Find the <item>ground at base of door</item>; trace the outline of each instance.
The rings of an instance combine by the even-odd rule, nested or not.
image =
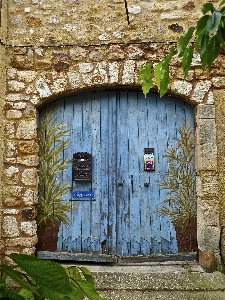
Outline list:
[[[65,262],[64,266],[74,265],[87,267],[92,273],[95,279],[96,287],[100,295],[109,300],[150,300],[190,300],[225,300],[225,275],[219,272],[206,273],[196,261],[168,261],[166,262],[155,262],[111,265],[88,263],[90,264],[81,263]]]

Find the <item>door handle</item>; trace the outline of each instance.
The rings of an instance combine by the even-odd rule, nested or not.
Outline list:
[[[134,192],[134,184],[133,175],[131,175],[131,188],[133,194]]]

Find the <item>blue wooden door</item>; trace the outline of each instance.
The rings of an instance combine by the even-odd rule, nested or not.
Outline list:
[[[168,165],[163,155],[167,149],[175,144],[175,139],[178,135],[178,129],[189,119],[192,130],[194,126],[193,111],[191,106],[180,100],[166,96],[160,99],[158,93],[150,93],[146,99],[140,91],[91,91],[59,99],[48,105],[49,108],[57,106],[57,122],[66,124],[71,133],[69,137],[73,142],[63,154],[64,159],[72,158],[75,152],[89,152],[92,156],[92,181],[73,181],[73,191],[94,191],[94,199],[72,199],[71,204],[73,209],[71,215],[72,223],[70,227],[61,226],[58,242],[58,250],[79,253],[103,253],[120,256],[178,253],[175,228],[170,219],[155,212],[160,204],[166,197],[166,191],[160,189],[159,183],[164,180],[165,174],[168,170]],[[154,148],[155,162],[155,171],[144,171],[144,148]],[[64,182],[72,184],[72,166],[64,171],[60,179]],[[67,200],[71,201],[71,193],[67,194]]]

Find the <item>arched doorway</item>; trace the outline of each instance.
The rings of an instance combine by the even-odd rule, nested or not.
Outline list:
[[[66,124],[71,136],[67,138],[73,141],[70,145],[62,154],[63,159],[73,158],[74,153],[80,162],[87,158],[81,155],[91,155],[91,179],[80,174],[76,177],[72,171],[76,167],[71,163],[70,167],[63,171],[59,178],[62,182],[71,184],[71,190],[65,198],[71,203],[71,210],[70,217],[72,221],[72,226],[61,226],[58,238],[58,251],[74,253],[101,254],[120,256],[129,256],[159,254],[172,254],[180,252],[176,233],[175,224],[170,217],[159,213],[159,205],[168,197],[167,190],[160,187],[169,171],[170,166],[165,155],[167,150],[176,148],[181,128],[188,122],[192,138],[194,134],[194,120],[193,107],[183,101],[167,96],[160,99],[158,93],[151,93],[145,98],[140,91],[92,91],[73,95],[53,101],[44,107],[40,113],[42,119],[42,111],[56,109],[57,123]],[[196,237],[196,232],[188,233],[189,237],[182,236],[190,245],[186,252],[192,251],[190,234]]]

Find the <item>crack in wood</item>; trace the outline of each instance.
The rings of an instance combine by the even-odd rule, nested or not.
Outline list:
[[[130,24],[129,16],[128,9],[127,0],[124,0],[125,4],[126,13],[128,25]]]

